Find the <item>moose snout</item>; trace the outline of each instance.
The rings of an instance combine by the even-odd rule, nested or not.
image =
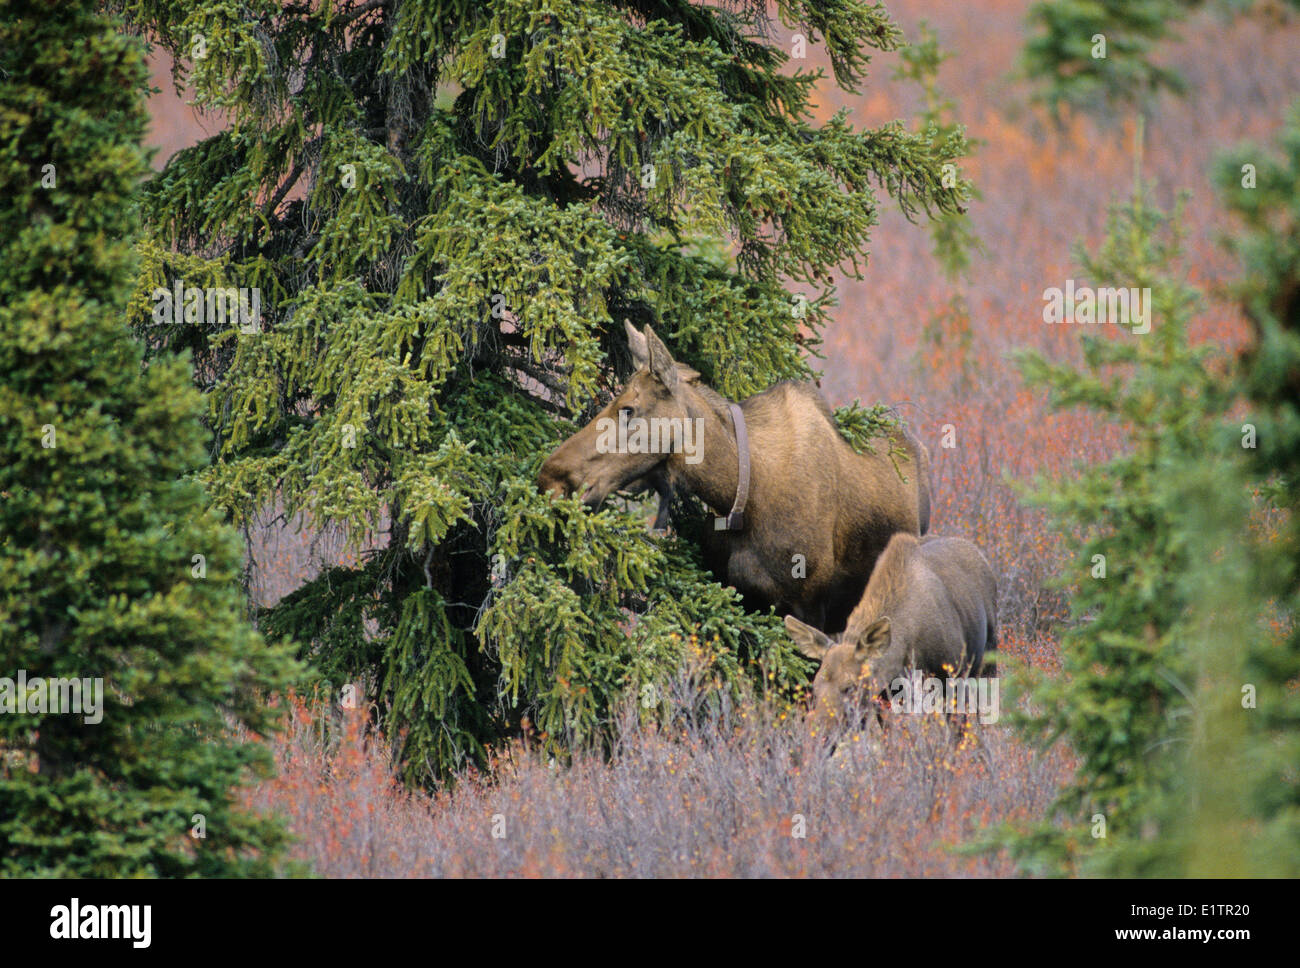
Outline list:
[[[558,497],[568,497],[576,488],[578,483],[568,469],[560,467],[557,463],[548,460],[539,471],[537,482],[538,489],[543,493],[548,493]]]
[[[540,491],[559,497],[568,497],[577,493],[588,506],[594,508],[599,505],[608,491],[598,480],[593,480],[590,467],[586,464],[557,459],[554,455],[543,464],[539,472],[537,485]]]

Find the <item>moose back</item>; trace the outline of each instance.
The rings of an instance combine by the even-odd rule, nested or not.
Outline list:
[[[838,432],[830,407],[814,385],[785,381],[739,404],[748,448],[738,446],[738,422],[725,398],[703,384],[697,371],[677,362],[648,325],[642,333],[627,325],[629,344],[638,369],[608,406],[551,454],[539,471],[538,488],[564,497],[577,492],[589,507],[597,508],[610,493],[630,486],[656,489],[664,502],[671,489],[695,495],[723,519],[736,504],[742,477],[742,450],[747,451],[749,478],[743,524],[736,530],[707,530],[704,561],[716,577],[738,589],[750,609],[772,606],[828,633],[841,631],[862,594],[876,561],[895,532],[923,534],[929,525],[929,457],[923,445],[901,426],[875,453],[858,454]],[[897,468],[888,453],[891,447],[904,453]]]

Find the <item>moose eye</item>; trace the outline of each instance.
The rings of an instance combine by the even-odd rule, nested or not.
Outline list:
[[[634,408],[629,406],[622,406],[618,411],[620,415],[630,419],[635,414]]]

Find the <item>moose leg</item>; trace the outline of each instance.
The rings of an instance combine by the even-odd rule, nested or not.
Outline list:
[[[990,619],[987,625],[985,652],[984,650],[982,668],[978,674],[987,678],[996,678],[998,674],[995,654],[998,647],[996,626]]]
[[[762,611],[771,606],[776,606],[779,612],[786,599],[784,591],[774,580],[765,562],[753,548],[743,546],[733,549],[725,558],[725,573],[720,577],[715,569],[714,575],[741,592],[745,608],[750,611]],[[722,532],[706,532],[711,536]]]
[[[671,522],[671,510],[674,490],[669,473],[661,468],[654,468],[644,476],[625,484],[624,489],[633,493],[655,492],[659,499],[656,516],[651,526],[651,531],[661,533],[667,532]]]
[[[655,486],[659,500],[658,510],[651,529],[656,532],[666,532],[669,528],[671,521],[671,510],[673,495],[673,489],[665,478]]]

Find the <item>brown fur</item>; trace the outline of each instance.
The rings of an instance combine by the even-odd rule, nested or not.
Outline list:
[[[976,546],[964,539],[932,536],[920,540],[908,534],[895,535],[878,561],[859,605],[855,608],[842,635],[832,638],[790,616],[784,621],[793,641],[804,655],[822,661],[813,683],[813,723],[827,725],[857,698],[882,694],[906,669],[913,668],[934,676],[994,674],[989,652],[996,648],[996,580],[986,559]]]
[[[776,607],[822,629],[841,630],[862,593],[877,558],[895,532],[924,533],[929,519],[928,454],[923,445],[903,429],[894,437],[911,459],[899,461],[905,482],[888,455],[888,442],[877,444],[878,454],[858,455],[840,434],[826,401],[811,383],[783,382],[741,403],[750,439],[751,484],[743,531],[707,531],[705,559],[716,576],[740,590],[750,608]],[[677,363],[648,326],[643,334],[628,326],[629,343],[640,368],[617,396],[593,421],[562,444],[541,466],[538,488],[564,496],[578,491],[591,508],[631,481],[662,491],[660,481],[697,496],[719,516],[731,509],[738,481],[738,450],[726,399],[701,383],[698,372]],[[638,417],[673,417],[703,421],[701,463],[690,464],[682,453],[597,453],[598,420],[617,417],[622,407]],[[805,577],[795,577],[796,555],[803,555]]]

